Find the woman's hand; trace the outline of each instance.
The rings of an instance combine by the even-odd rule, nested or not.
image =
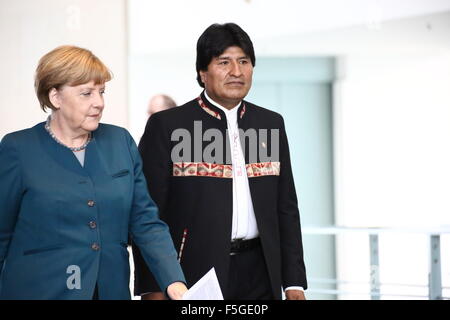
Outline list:
[[[185,284],[181,282],[175,282],[171,284],[170,284],[167,289],[167,294],[171,300],[181,300],[183,296],[184,293],[188,290]]]

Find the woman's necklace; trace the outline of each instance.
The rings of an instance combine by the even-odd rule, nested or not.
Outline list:
[[[80,151],[85,149],[91,140],[91,133],[88,133],[88,137],[87,140],[82,146],[78,147],[70,147],[61,142],[55,135],[51,130],[50,126],[50,122],[51,116],[49,115],[46,122],[45,127],[46,130],[53,139],[59,144],[69,149],[74,152]]]

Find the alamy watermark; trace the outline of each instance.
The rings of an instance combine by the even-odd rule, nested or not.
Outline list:
[[[171,141],[178,142],[172,149],[171,154],[171,159],[173,163],[186,162],[203,162],[223,164],[227,163],[231,163],[231,158],[234,148],[231,147],[228,128],[226,131],[225,138],[223,133],[219,129],[213,128],[208,129],[203,132],[202,121],[194,121],[194,128],[193,137],[189,130],[182,128],[175,129],[172,133],[171,137]],[[251,128],[246,130],[239,129],[239,134],[232,137],[233,143],[237,143],[235,139],[239,138],[239,142],[241,146],[242,150],[248,150],[248,159],[249,163],[264,162],[279,162],[279,129],[255,129]],[[224,156],[224,142],[226,145],[226,153]],[[211,142],[204,147],[203,142]]]
[[[71,265],[67,267],[66,273],[71,275],[67,278],[66,284],[68,289],[71,290],[77,289],[81,289],[81,270],[79,266],[77,265]]]

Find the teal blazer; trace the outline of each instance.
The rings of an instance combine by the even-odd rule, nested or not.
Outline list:
[[[130,280],[129,259],[127,248],[129,234],[139,247],[147,264],[163,289],[175,281],[185,281],[167,225],[159,219],[156,205],[149,196],[139,153],[133,139],[125,129],[110,125],[100,124],[86,149],[84,168],[80,164],[72,151],[54,141],[46,131],[42,122],[33,127],[6,135],[0,143],[0,299],[91,299],[96,285],[100,299],[130,299],[129,284]]]

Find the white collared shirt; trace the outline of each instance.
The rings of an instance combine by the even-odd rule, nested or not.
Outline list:
[[[231,155],[233,178],[233,200],[232,227],[231,240],[238,239],[250,239],[257,238],[259,234],[254,211],[249,185],[243,152],[240,141],[238,123],[238,110],[241,103],[229,110],[223,107],[211,99],[205,91],[205,96],[209,102],[224,112],[226,117],[231,150]]]

